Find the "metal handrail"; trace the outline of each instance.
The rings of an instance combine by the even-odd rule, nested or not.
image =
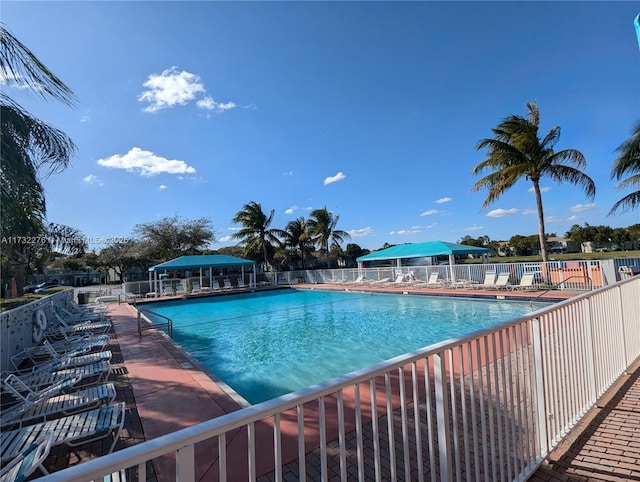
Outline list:
[[[550,286],[546,289],[540,293],[530,299],[530,306],[533,305],[533,302],[545,294],[563,284],[564,284],[573,278],[585,279],[588,280],[589,291],[593,289],[593,284],[592,280],[589,276],[573,275],[557,283]]]
[[[160,314],[148,309],[138,309],[137,314],[137,322],[138,334],[142,336],[142,329],[148,329],[162,327],[166,326],[168,334],[173,339],[173,324],[172,319],[164,315]],[[143,313],[148,314],[155,315],[168,321],[165,323],[153,323],[150,319],[146,318],[150,324],[147,328],[142,326],[141,320]]]

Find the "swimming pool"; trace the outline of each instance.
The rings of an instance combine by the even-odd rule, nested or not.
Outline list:
[[[280,290],[275,291],[162,302],[144,306],[173,320],[174,339],[183,349],[247,401],[253,404],[372,365],[384,360],[448,339],[461,336],[526,314],[534,309],[527,303],[490,300],[475,300],[439,297],[335,292],[312,290]]]

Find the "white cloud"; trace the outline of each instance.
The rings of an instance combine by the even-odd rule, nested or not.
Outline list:
[[[133,147],[126,155],[114,155],[108,158],[97,160],[98,164],[105,167],[127,170],[131,172],[138,172],[143,176],[153,176],[161,173],[176,174],[195,173],[196,169],[181,160],[170,160],[156,155],[149,151],[145,151],[137,147]]]
[[[91,174],[83,178],[83,182],[89,185],[94,185],[103,186],[104,184],[100,179],[98,176]]]
[[[283,175],[288,176],[293,176],[293,170],[289,170],[289,171],[283,173]]]
[[[298,206],[294,205],[289,208],[285,210],[285,214],[290,215],[292,215],[298,208]]]
[[[521,214],[526,215],[532,215],[537,214],[537,210],[531,209],[526,209],[522,210]]]
[[[88,115],[85,115],[80,118],[80,122],[83,123],[89,122],[90,118]]]
[[[354,238],[363,237],[370,235],[374,232],[373,231],[371,227],[365,227],[365,228],[349,230],[348,233],[350,236]]]
[[[595,203],[591,203],[589,204],[578,204],[569,208],[569,212],[576,213],[583,212],[591,210],[595,208]]]
[[[206,89],[199,75],[181,70],[174,66],[158,74],[151,74],[143,85],[145,89],[138,97],[138,101],[150,104],[143,110],[152,113],[168,108],[185,105],[195,100],[197,108],[209,111],[222,112],[236,108],[235,102],[216,102],[212,96],[207,94]]]
[[[437,214],[439,211],[435,209],[429,209],[431,210],[424,211],[424,212],[419,215],[421,216],[428,216],[430,215]]]
[[[344,180],[346,177],[342,172],[338,172],[335,176],[328,177],[324,179],[324,185],[327,185],[336,182]]]
[[[159,187],[160,190],[164,190],[167,189],[167,186],[163,184],[162,183]]]
[[[162,74],[151,74],[143,85],[147,89],[139,96],[138,100],[148,102],[150,105],[144,109],[147,112],[155,112],[162,109],[186,104],[195,99],[198,94],[206,92],[204,85],[200,82],[200,78],[198,75],[184,71],[179,71],[175,66],[163,71]]]
[[[234,239],[230,234],[219,239],[219,242],[229,242],[234,240]]]
[[[543,186],[545,187],[540,187],[540,190],[542,193],[547,192],[551,190],[551,187]],[[534,193],[535,192],[533,187],[530,187],[528,190],[528,192]]]
[[[446,203],[451,201],[454,199],[450,197],[444,197],[435,201],[435,203],[440,204]]]
[[[392,231],[388,234],[393,235],[393,234],[402,236],[405,235],[417,234],[421,232],[421,229],[412,228],[410,229],[405,229],[396,231]]]
[[[236,105],[234,102],[220,103],[216,102],[212,97],[206,96],[205,98],[201,99],[196,102],[197,107],[207,110],[212,111],[222,112],[226,110],[230,110],[236,107]]]
[[[508,216],[513,215],[520,213],[520,210],[516,208],[509,209],[507,210],[501,208],[490,211],[486,216],[489,217],[496,217],[496,218]]]
[[[464,231],[476,231],[484,229],[484,227],[483,226],[479,226],[475,225],[464,229]]]

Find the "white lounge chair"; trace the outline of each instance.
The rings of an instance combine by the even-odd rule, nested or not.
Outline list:
[[[59,394],[43,394],[33,401],[25,400],[15,406],[3,410],[0,416],[0,425],[5,429],[9,426],[17,428],[34,421],[43,421],[92,409],[113,402],[116,396],[116,390],[113,383],[109,383],[68,392],[64,391]]]
[[[495,285],[496,277],[496,271],[490,270],[492,271],[486,271],[485,274],[484,280],[483,282],[478,284],[474,284],[473,287],[477,289],[490,288],[494,286]]]
[[[384,278],[382,279],[368,282],[367,284],[370,286],[385,286],[389,284],[391,280],[391,278]]]
[[[522,276],[518,285],[511,286],[513,290],[520,290],[524,291],[537,290],[541,288],[541,285],[535,283],[535,279],[536,273],[532,272],[525,272]]]
[[[200,293],[203,290],[199,281],[195,281],[191,283],[191,293],[196,294]]]
[[[166,296],[173,296],[174,292],[173,287],[171,283],[166,283],[162,285],[163,294]]]
[[[176,295],[184,295],[185,293],[184,286],[182,283],[178,283],[176,286],[174,293]]]
[[[234,289],[233,288],[233,287],[230,280],[227,278],[225,278],[224,281],[223,289],[228,290]]]
[[[116,388],[113,382],[86,388],[75,389],[73,380],[67,380],[62,388],[51,387],[38,393],[37,397],[22,397],[20,393],[16,393],[22,398],[20,402],[8,408],[2,410],[0,414],[0,425],[5,431],[9,426],[16,428],[36,420],[43,421],[92,409],[113,402],[116,397]]]
[[[498,274],[498,275],[493,285],[488,285],[484,287],[487,289],[497,289],[495,290],[508,289],[509,287],[509,282],[510,274],[507,272],[502,272]]]
[[[89,353],[85,350],[80,350],[62,355],[58,354],[46,339],[42,346],[46,349],[50,350],[51,358],[36,365],[25,367],[13,372],[17,375],[31,373],[44,370],[54,371],[72,367],[76,367],[90,364],[102,361],[110,361],[112,357],[112,352],[108,350]]]
[[[38,469],[47,476],[48,472],[42,464],[49,454],[53,437],[53,434],[47,434],[40,438],[14,457],[7,465],[0,470],[0,482],[11,482],[27,480],[26,479]]]
[[[244,279],[240,277],[237,280],[237,288],[242,289],[246,288],[248,286],[244,283]]]
[[[421,283],[420,286],[430,288],[442,288],[447,286],[447,282],[441,279],[438,271],[435,271],[430,274],[428,279],[425,283]]]
[[[401,286],[407,284],[405,281],[405,276],[404,274],[401,274],[397,275],[394,281],[385,283],[385,286]]]
[[[17,372],[19,371],[22,365],[26,362],[37,365],[47,361],[58,361],[64,356],[76,356],[94,351],[103,351],[106,346],[110,343],[110,337],[107,335],[82,336],[78,335],[58,341],[52,342],[46,340],[40,345],[24,349],[11,357],[11,362]]]
[[[347,284],[354,285],[364,284],[368,283],[368,281],[365,277],[365,275],[360,275],[352,282],[347,283]]]
[[[105,319],[106,315],[106,311],[100,310],[93,310],[87,309],[83,310],[79,309],[69,310],[66,308],[53,304],[53,311],[64,317],[67,322],[71,324],[84,321],[100,321]]]
[[[213,279],[212,282],[213,283],[212,290],[214,292],[222,290],[222,289],[218,280],[217,279]]]
[[[90,332],[93,334],[105,334],[110,330],[112,326],[111,322],[105,320],[101,321],[86,321],[75,323],[70,323],[63,318],[60,314],[54,311],[54,320],[51,320],[45,332],[45,337],[54,337],[57,333],[59,338],[62,333],[69,334],[73,334]]]
[[[71,378],[78,375],[82,377],[80,385],[97,384],[103,382],[109,377],[112,371],[111,365],[109,361],[102,361],[77,367],[72,367],[54,371],[49,371],[46,367],[41,370],[29,373],[17,375],[11,374],[4,378],[2,382],[2,387],[3,391],[16,391],[24,392],[26,386],[31,390],[35,391],[43,388]]]
[[[47,387],[38,390],[34,390],[24,384],[15,374],[11,374],[2,380],[3,387],[6,391],[7,395],[11,395],[13,399],[12,403],[6,400],[7,408],[4,407],[0,413],[0,419],[4,422],[5,414],[10,413],[15,407],[20,408],[27,409],[39,400],[45,400],[52,397],[73,389],[74,385],[80,382],[82,378],[82,374],[77,374],[68,378],[59,381]]]
[[[8,431],[3,431],[0,436],[0,462],[8,461],[17,456],[33,443],[33,441],[41,438],[46,434],[52,434],[51,446],[65,444],[72,447],[107,437],[109,434],[113,434],[113,442],[110,447],[109,452],[113,450],[118,440],[124,424],[125,416],[125,403],[121,402],[61,418],[23,427],[19,429]]]

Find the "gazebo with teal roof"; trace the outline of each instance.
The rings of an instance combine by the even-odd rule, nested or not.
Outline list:
[[[364,267],[364,263],[374,261],[395,261],[396,267],[401,267],[403,259],[434,257],[448,255],[452,279],[453,280],[454,272],[452,268],[455,263],[455,256],[472,254],[479,255],[489,253],[490,249],[440,241],[429,241],[427,242],[397,245],[392,247],[380,250],[357,258],[358,266],[360,270]]]
[[[254,261],[227,255],[185,255],[151,267],[149,270],[149,280],[154,286],[158,286],[160,272],[183,270],[199,271],[202,285],[203,269],[209,269],[209,277],[210,287],[213,283],[213,268],[227,268],[240,267],[244,279],[245,272],[245,268],[252,267],[252,274],[249,286],[255,286],[256,280],[256,262]]]

